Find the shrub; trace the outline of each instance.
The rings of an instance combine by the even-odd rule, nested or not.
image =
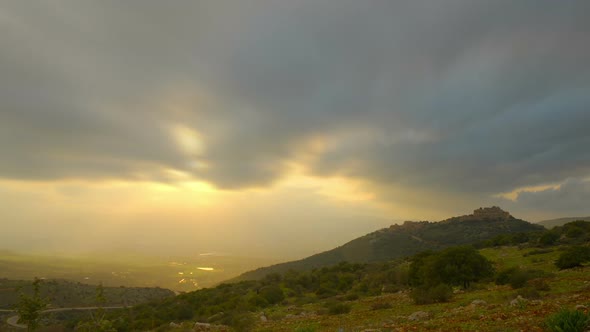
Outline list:
[[[315,332],[318,330],[316,325],[310,325],[306,326],[300,326],[296,328],[295,328],[294,332]]]
[[[523,256],[525,257],[535,255],[539,255],[548,253],[553,252],[553,250],[549,248],[545,248],[543,249],[536,249],[532,250],[529,252],[524,254]]]
[[[580,311],[564,309],[557,313],[549,317],[545,321],[545,326],[548,331],[555,332],[582,332],[586,330],[590,325],[590,315],[584,313]]]
[[[451,287],[445,284],[439,284],[433,287],[420,287],[415,289],[411,294],[412,298],[416,304],[429,304],[441,302],[448,302],[452,297],[453,292]]]
[[[234,314],[229,314],[225,317],[223,322],[227,325],[231,326],[235,331],[251,331],[255,325],[256,321],[255,317],[251,314],[245,313],[232,313]]]
[[[535,288],[531,287],[523,287],[525,288],[521,288],[517,291],[517,295],[519,295],[524,298],[529,299],[537,299],[541,298],[541,296],[537,290]]]
[[[495,284],[502,285],[509,284],[513,289],[517,289],[521,288],[525,286],[529,280],[545,276],[545,272],[538,270],[523,270],[517,267],[512,267],[503,270],[497,273],[495,280]]]
[[[550,289],[550,287],[546,280],[542,278],[535,278],[537,279],[532,279],[527,282],[527,285],[533,288],[538,291],[549,291]]]
[[[328,308],[328,314],[333,315],[345,314],[350,312],[352,307],[348,304],[342,303],[336,303],[331,305]]]
[[[275,285],[269,285],[271,286],[266,286],[261,288],[259,292],[261,297],[265,299],[269,304],[276,304],[280,302],[284,299],[284,294],[282,290],[279,286]]]
[[[376,302],[370,305],[372,310],[377,310],[388,309],[392,308],[392,307],[391,303],[382,301],[378,302]]]
[[[569,248],[561,254],[555,264],[560,270],[572,268],[582,266],[583,262],[584,263],[590,262],[590,247],[576,246]]]
[[[549,246],[555,244],[560,237],[559,233],[555,231],[551,230],[552,231],[547,231],[543,233],[539,239],[539,244],[543,246]]]

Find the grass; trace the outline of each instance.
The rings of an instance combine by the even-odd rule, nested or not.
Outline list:
[[[517,295],[517,291],[507,285],[497,286],[491,282],[478,285],[479,289],[455,294],[451,302],[426,305],[415,305],[407,292],[388,294],[345,302],[351,306],[351,311],[347,314],[333,316],[325,314],[320,315],[290,316],[281,320],[258,323],[255,331],[301,331],[301,327],[314,326],[315,330],[309,331],[336,331],[340,329],[347,331],[360,331],[373,328],[382,331],[440,331],[443,326],[445,331],[544,331],[544,322],[547,317],[557,312],[563,307],[574,307],[579,304],[590,305],[590,268],[559,271],[553,264],[561,252],[557,250],[533,255],[527,255],[532,249],[520,249],[516,247],[485,248],[480,252],[495,263],[497,269],[513,267],[542,270],[554,276],[545,278],[549,287],[549,291],[539,291],[541,299],[528,301],[512,307],[510,303]],[[289,307],[289,311],[320,312],[325,303],[321,302],[293,307]],[[409,321],[407,316],[417,311],[429,312],[432,318],[422,321]],[[484,306],[475,306],[471,304],[474,300],[484,300],[488,304]],[[373,310],[380,303],[389,303],[392,307]],[[276,313],[287,309],[281,306],[273,308]]]

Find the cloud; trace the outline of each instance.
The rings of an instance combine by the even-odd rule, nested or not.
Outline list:
[[[547,218],[547,216],[562,217],[566,216],[579,217],[584,217],[590,214],[590,209],[587,203],[590,199],[590,180],[578,178],[570,178],[559,185],[542,190],[526,190],[519,192],[513,202],[505,201],[504,203],[519,209],[524,213],[535,213],[543,218]]]
[[[310,173],[323,176],[340,175],[360,179],[376,188],[393,188],[482,198],[519,187],[587,176],[590,172],[590,134],[585,125],[590,122],[590,67],[586,64],[590,55],[588,1],[428,1],[397,2],[303,1],[252,1],[223,4],[204,2],[165,4],[155,1],[128,3],[105,1],[93,4],[67,0],[50,4],[11,2],[1,4],[0,100],[0,177],[27,179],[89,178],[133,178],[165,180],[164,172],[173,169],[225,188],[267,186],[284,176],[290,162],[304,163]],[[202,138],[202,154],[190,154],[170,128],[180,125]]]

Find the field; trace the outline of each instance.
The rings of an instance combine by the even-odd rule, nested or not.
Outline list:
[[[258,266],[272,263],[273,261],[262,259],[215,255],[201,255],[182,257],[157,257],[114,253],[86,256],[59,257],[59,256],[21,254],[5,251],[0,251],[0,278],[19,280],[30,280],[35,277],[51,279],[61,279],[95,285],[101,283],[106,286],[117,287],[121,286],[132,287],[158,287],[170,289],[176,291],[190,291],[204,287],[211,287],[219,282],[236,276],[243,272]]]

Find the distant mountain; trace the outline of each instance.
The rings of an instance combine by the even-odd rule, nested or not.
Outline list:
[[[371,233],[353,240],[339,247],[300,260],[283,263],[257,269],[243,274],[234,280],[242,280],[259,279],[270,273],[282,273],[291,269],[296,270],[308,270],[336,264],[342,261],[361,263],[384,261],[392,260],[412,255],[425,250],[435,250],[456,245],[471,244],[492,238],[501,234],[536,231],[543,231],[544,227],[515,218],[498,207],[476,209],[473,214],[450,218],[439,222],[420,221],[420,222],[407,221],[402,225],[394,225]]]
[[[567,217],[555,219],[545,220],[536,223],[543,226],[546,227],[544,228],[550,229],[556,226],[562,226],[565,224],[569,222],[580,220],[586,221],[590,221],[590,216],[586,217]]]

